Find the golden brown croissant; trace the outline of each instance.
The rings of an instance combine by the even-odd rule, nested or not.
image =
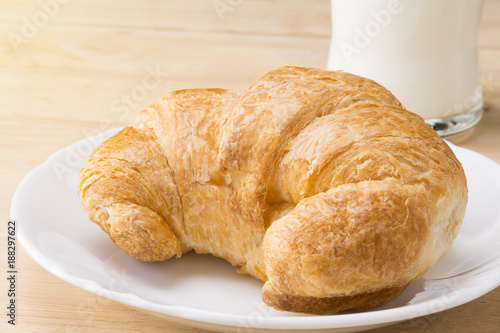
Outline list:
[[[115,244],[130,255],[144,261],[165,260],[192,250],[224,258],[244,272],[264,281],[262,296],[265,303],[279,310],[320,314],[376,307],[398,295],[411,282],[421,277],[450,247],[457,234],[464,216],[467,198],[466,179],[461,165],[449,147],[419,116],[407,111],[389,91],[371,80],[346,73],[284,66],[265,75],[244,91],[209,89],[175,91],[141,112],[135,122],[100,145],[92,154],[81,171],[78,192],[89,218],[107,232]]]

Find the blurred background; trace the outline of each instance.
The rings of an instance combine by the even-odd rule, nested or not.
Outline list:
[[[107,0],[1,0],[0,5],[0,178],[2,182],[0,194],[0,220],[8,222],[10,201],[17,186],[24,176],[53,153],[79,139],[130,123],[140,110],[172,90],[191,88],[219,87],[230,89],[243,89],[268,71],[284,65],[326,68],[331,34],[330,0],[324,0]],[[20,332],[41,331],[41,327],[60,332],[113,331],[194,332],[198,330],[171,323],[83,291],[49,274],[18,248],[19,274],[19,325],[15,328]],[[500,0],[486,0],[480,28],[479,53],[485,108],[483,118],[471,135],[459,145],[474,150],[500,163]],[[458,308],[375,331],[379,332],[489,332],[480,323],[500,324],[500,289]],[[6,227],[0,230],[2,248],[5,248]],[[7,290],[6,280],[0,279],[0,294]],[[0,331],[11,330],[2,318]]]

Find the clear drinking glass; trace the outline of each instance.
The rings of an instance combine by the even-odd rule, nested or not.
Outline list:
[[[346,71],[373,79],[392,91],[407,109],[420,115],[443,137],[451,137],[471,129],[481,119],[483,102],[478,59],[478,33],[484,0],[331,0],[332,24],[332,36],[327,69]]]

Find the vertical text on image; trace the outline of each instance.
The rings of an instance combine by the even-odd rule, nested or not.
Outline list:
[[[8,300],[6,308],[7,310],[7,322],[12,325],[16,325],[16,287],[17,283],[16,250],[16,220],[9,220],[7,226],[7,265],[6,278],[8,282],[8,287],[7,294]]]

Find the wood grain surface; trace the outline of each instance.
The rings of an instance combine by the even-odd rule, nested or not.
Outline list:
[[[1,248],[0,311],[0,332],[206,332],[199,329],[174,323],[79,289],[53,276],[37,264],[18,245],[17,249],[16,326],[7,324],[8,289],[7,272],[7,224],[11,199],[17,186],[30,170],[42,163],[49,155],[79,139],[128,123],[134,119],[139,110],[172,90],[187,88],[218,87],[236,89],[244,88],[261,75],[282,65],[294,65],[325,68],[330,38],[330,0],[268,0],[147,0],[109,1],[86,0],[1,0],[0,5],[0,114],[1,120],[0,143],[0,177],[2,184],[0,191]],[[486,110],[483,119],[469,137],[457,143],[500,163],[500,0],[486,0],[480,35],[480,57]],[[484,296],[464,305],[436,314],[373,330],[374,333],[419,332],[466,333],[473,332],[500,332],[500,287]]]

